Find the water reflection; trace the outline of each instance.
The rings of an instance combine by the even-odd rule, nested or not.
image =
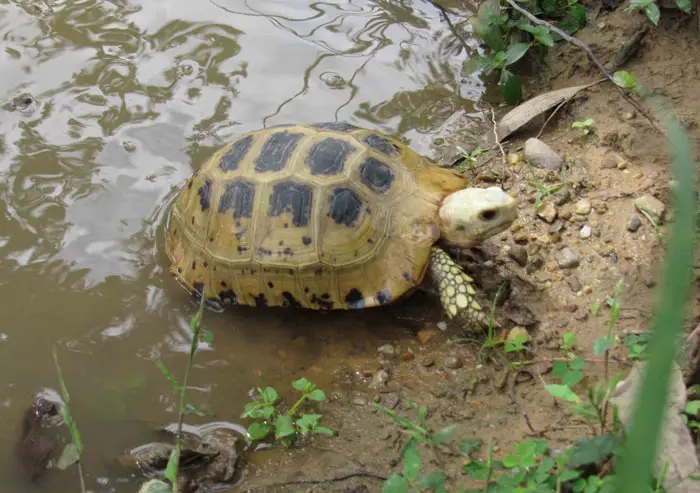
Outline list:
[[[444,21],[444,14],[428,1],[366,0],[315,2],[304,0],[242,0],[22,1],[0,0],[0,31],[2,35],[0,94],[0,293],[5,314],[0,332],[0,432],[10,444],[18,418],[36,390],[57,387],[50,349],[58,344],[65,378],[72,390],[73,406],[90,454],[85,465],[93,491],[133,491],[133,486],[114,483],[99,486],[95,479],[109,470],[111,457],[139,443],[139,423],[172,420],[173,395],[152,361],[161,358],[169,367],[180,368],[188,343],[187,321],[196,305],[169,276],[162,246],[164,216],[178,186],[217,147],[236,134],[262,126],[295,121],[343,120],[383,130],[411,141],[438,128],[457,109],[473,112],[473,101],[481,89],[478,83],[459,79],[464,50]],[[215,332],[215,342],[198,353],[192,400],[235,420],[259,369],[273,382],[314,366],[329,383],[338,358],[371,349],[385,337],[399,338],[403,325],[391,310],[334,317],[317,314],[301,315],[275,311],[242,310],[207,314],[208,328]],[[6,446],[0,450],[0,474],[14,491],[66,491],[74,487],[72,474],[51,474],[36,488],[25,485]],[[468,24],[454,14],[454,25],[467,35]]]

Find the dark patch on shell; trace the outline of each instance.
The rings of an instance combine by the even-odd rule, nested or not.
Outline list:
[[[268,303],[265,294],[261,294],[257,296],[254,296],[256,307],[261,308],[267,307]]]
[[[314,175],[334,175],[342,172],[348,157],[353,152],[353,147],[347,142],[341,139],[327,138],[314,144],[311,148],[308,155],[307,162],[311,172]]]
[[[414,281],[414,276],[409,272],[404,272],[403,274],[403,278],[407,281],[413,283]]]
[[[292,308],[301,308],[301,305],[294,297],[290,292],[284,291],[286,292],[282,292],[282,296],[286,299],[283,303],[284,308],[285,307]]]
[[[228,289],[230,290],[222,291],[219,294],[219,298],[223,303],[232,305],[236,305],[237,303],[237,298],[233,290]]]
[[[386,138],[376,134],[369,134],[363,141],[373,149],[384,154],[388,155],[393,156],[397,155],[399,151],[397,147],[390,141]]]
[[[377,159],[370,157],[361,164],[360,171],[360,179],[362,183],[376,193],[382,194],[389,190],[395,178],[394,171],[388,165]]]
[[[384,289],[376,293],[376,298],[378,302],[380,305],[384,305],[389,303],[391,299],[391,297],[390,293],[388,289]]]
[[[268,216],[278,216],[286,212],[291,212],[293,224],[297,227],[304,227],[308,225],[311,217],[312,209],[313,191],[309,186],[292,181],[287,181],[276,184],[270,197],[270,204],[268,212]]]
[[[204,284],[200,282],[196,282],[193,284],[194,292],[200,296],[202,295],[204,287]]]
[[[222,158],[219,167],[223,172],[228,172],[236,170],[252,145],[253,137],[252,135],[247,135],[233,143],[231,148]]]
[[[328,214],[337,224],[343,224],[349,227],[352,226],[359,217],[362,209],[362,200],[352,189],[346,188],[336,188],[330,199],[330,210]]]
[[[227,185],[225,192],[222,195],[219,202],[218,213],[226,213],[229,209],[233,209],[233,218],[237,219],[242,217],[251,218],[253,209],[255,189],[254,184],[244,181],[233,181]],[[240,227],[240,223],[237,223],[237,227]]]
[[[302,236],[302,241],[303,245],[307,246],[311,244],[312,243],[312,239],[310,237],[306,236]]]
[[[206,211],[210,206],[211,184],[211,180],[205,180],[199,189],[198,192],[200,204],[201,211]]]
[[[311,298],[311,302],[315,304],[320,310],[333,310],[334,303],[330,300],[330,296],[327,292],[318,297],[314,294]]]
[[[256,160],[255,171],[260,173],[265,172],[274,172],[279,171],[284,168],[297,145],[299,141],[304,135],[299,133],[291,133],[284,131],[272,135],[264,144]]]
[[[361,309],[365,307],[365,300],[363,295],[357,288],[353,288],[347,293],[345,297],[345,301],[351,309]]]
[[[274,284],[271,282],[267,282],[267,286],[272,289],[273,287],[274,289]]]
[[[351,132],[359,129],[360,128],[348,123],[340,122],[322,122],[320,123],[316,123],[311,125],[311,127],[318,129],[332,130],[338,132]]]

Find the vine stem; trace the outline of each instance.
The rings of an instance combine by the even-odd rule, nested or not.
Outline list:
[[[505,0],[511,7],[537,25],[543,26],[554,32],[564,39],[568,42],[584,50],[587,54],[589,58],[600,70],[604,75],[615,87],[625,100],[627,100],[635,109],[647,119],[655,130],[666,136],[666,134],[658,125],[656,119],[623,89],[614,82],[613,76],[597,57],[586,43],[576,38],[569,35],[557,27],[548,22],[538,18],[518,5],[514,0]]]

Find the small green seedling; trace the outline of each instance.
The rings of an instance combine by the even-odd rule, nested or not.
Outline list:
[[[613,82],[618,86],[626,90],[631,93],[634,93],[637,89],[637,81],[636,74],[632,73],[622,70],[623,71],[618,71],[613,74]]]
[[[278,392],[270,386],[256,387],[256,395],[253,400],[246,405],[241,417],[252,419],[253,423],[248,427],[247,432],[251,440],[265,440],[274,430],[274,439],[278,441],[285,447],[291,447],[302,434],[314,433],[332,436],[333,430],[319,425],[323,415],[319,414],[303,414],[297,417],[297,411],[305,401],[326,401],[326,395],[305,377],[292,382],[292,387],[302,395],[286,413],[280,411],[280,398]]]
[[[594,120],[590,118],[587,119],[582,121],[576,121],[572,123],[572,128],[578,128],[582,129],[584,135],[587,135],[592,132],[592,127],[594,123]]]

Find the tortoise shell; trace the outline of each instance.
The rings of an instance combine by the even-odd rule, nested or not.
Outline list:
[[[320,123],[312,124],[282,125],[243,134],[220,149],[189,179],[176,198],[169,218],[166,247],[174,276],[191,292],[232,305],[303,307],[318,310],[367,308],[392,302],[419,284],[424,278],[432,246],[440,237],[438,210],[444,196],[467,186],[466,178],[433,164],[399,141],[380,133],[344,123]]]

